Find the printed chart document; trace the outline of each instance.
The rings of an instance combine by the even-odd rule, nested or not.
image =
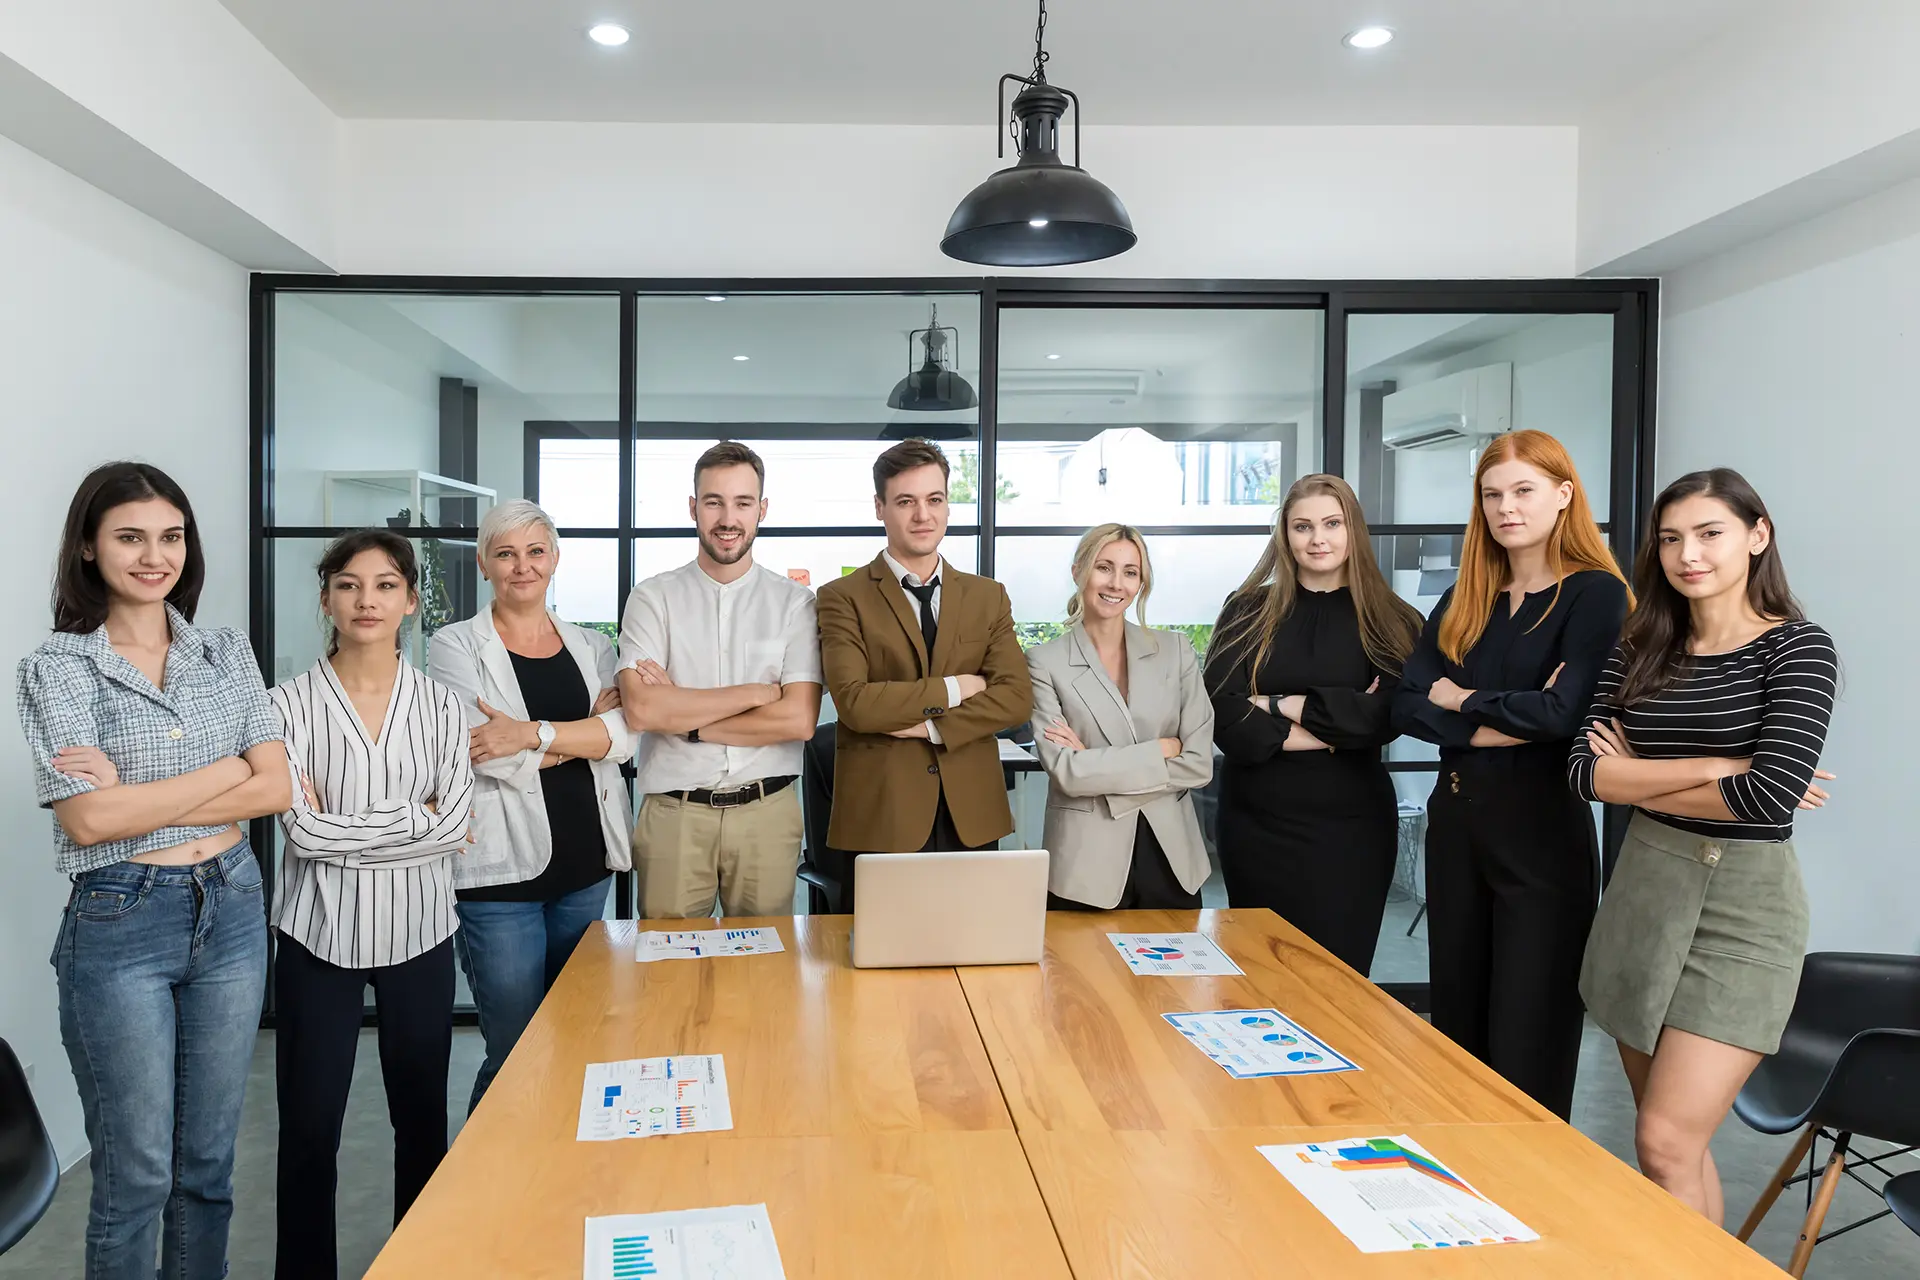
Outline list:
[[[785,1280],[767,1209],[762,1204],[586,1219],[585,1280]]]
[[[1244,971],[1210,939],[1200,933],[1109,933],[1107,937],[1135,975],[1178,976],[1238,975]]]
[[[635,952],[635,960],[643,963],[672,959],[689,959],[783,952],[784,947],[777,929],[772,927],[694,931],[648,931],[640,934]]]
[[[689,1055],[587,1064],[577,1136],[579,1141],[599,1141],[731,1129],[730,1102],[722,1059],[719,1055]]]
[[[1261,1146],[1259,1150],[1308,1200],[1364,1253],[1471,1247],[1538,1240],[1538,1235],[1484,1196],[1406,1135],[1392,1137],[1358,1138],[1325,1143]]]
[[[1208,1012],[1163,1014],[1166,1020],[1236,1079],[1339,1073],[1361,1069],[1274,1009],[1234,1009]]]

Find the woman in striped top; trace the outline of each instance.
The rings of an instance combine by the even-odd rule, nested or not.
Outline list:
[[[1794,1000],[1808,931],[1806,899],[1791,839],[1794,810],[1817,808],[1827,797],[1815,780],[1834,776],[1817,769],[1835,694],[1838,661],[1828,633],[1805,618],[1787,586],[1769,515],[1757,494],[1737,472],[1719,469],[1685,475],[1661,493],[1636,570],[1639,602],[1604,672],[1585,733],[1569,758],[1570,784],[1582,797],[1637,809],[1587,948],[1580,987],[1593,1019],[1614,1037],[1639,1110],[1635,1144],[1643,1173],[1718,1224],[1725,1208],[1708,1142],[1761,1057],[1775,1051]]]
[[[335,1275],[334,1197],[338,1148],[368,984],[378,1007],[382,1074],[395,1131],[394,1218],[396,1224],[445,1155],[454,976],[454,862],[467,838],[473,783],[466,721],[455,694],[402,661],[398,649],[402,624],[417,608],[418,571],[410,542],[387,530],[365,530],[337,539],[320,560],[321,603],[335,631],[326,658],[270,693],[285,727],[289,753],[305,784],[281,822],[286,836],[274,919],[281,938],[275,967],[277,1087],[279,1110],[277,1278]]]

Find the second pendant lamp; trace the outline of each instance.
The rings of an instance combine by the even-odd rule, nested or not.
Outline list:
[[[1009,80],[1024,85],[1012,103],[1012,116],[1017,125],[1020,151],[1015,165],[995,173],[965,197],[953,213],[940,246],[945,255],[964,261],[992,266],[1034,266],[1063,265],[1107,258],[1131,249],[1138,239],[1124,205],[1110,189],[1080,168],[1080,111],[1077,95],[1048,83],[1045,72],[1046,0],[1040,0],[1032,75],[1006,74],[1000,80],[999,154],[1004,157],[1007,116],[1004,91]],[[1070,104],[1074,112],[1074,164],[1059,158],[1060,124]]]

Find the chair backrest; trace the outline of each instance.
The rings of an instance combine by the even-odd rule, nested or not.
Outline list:
[[[1860,1032],[1843,1050],[1809,1118],[1816,1124],[1902,1145],[1920,1144],[1920,1029],[1879,1029]]]
[[[25,1074],[15,1054],[4,1040],[0,1040],[0,1254],[4,1254],[23,1238],[44,1213],[57,1188],[60,1173],[57,1154],[35,1104]]]
[[[1831,1062],[1862,1031],[1881,1028],[1920,1030],[1920,956],[1867,953],[1819,952],[1806,955],[1792,1016],[1783,1036],[1782,1052],[1807,1054]]]
[[[845,878],[846,869],[828,851],[828,835],[832,803],[837,721],[827,721],[818,725],[803,749],[802,787],[803,813],[803,862],[836,881]]]

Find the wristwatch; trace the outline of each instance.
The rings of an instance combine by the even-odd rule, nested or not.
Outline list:
[[[543,753],[549,749],[555,737],[555,729],[551,722],[546,720],[542,720],[536,723],[536,729],[538,748]]]
[[[1280,696],[1270,694],[1265,699],[1267,712],[1273,716],[1279,716],[1277,705]]]
[[[688,742],[693,743],[697,743],[701,742],[700,732],[697,728],[690,731],[685,735]]]

